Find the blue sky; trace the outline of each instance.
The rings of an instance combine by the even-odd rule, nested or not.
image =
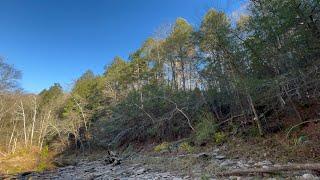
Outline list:
[[[192,24],[197,26],[200,22],[202,17],[208,9],[214,7],[225,11],[229,14],[237,14],[241,9],[243,1],[231,0],[0,0],[0,56],[4,57],[8,63],[13,64],[17,68],[23,72],[23,78],[20,85],[28,92],[40,92],[42,89],[47,88],[56,82],[67,88],[78,77],[87,70],[90,69],[98,74],[103,72],[104,65],[109,64],[114,56],[118,55],[125,58],[140,46],[146,38],[152,36],[157,28],[163,24],[173,23],[177,17],[182,17],[188,20]]]

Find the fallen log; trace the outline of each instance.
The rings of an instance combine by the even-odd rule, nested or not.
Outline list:
[[[218,176],[240,176],[247,175],[262,174],[267,173],[265,174],[272,173],[276,173],[284,171],[299,171],[308,170],[320,172],[320,163],[317,163],[313,164],[296,164],[286,165],[276,166],[265,168],[259,168],[243,169],[235,170],[227,172],[224,172],[216,174]]]
[[[104,165],[107,165],[112,164],[114,166],[120,165],[121,163],[121,158],[118,157],[116,153],[113,152],[108,150],[107,153],[107,154],[104,159]]]

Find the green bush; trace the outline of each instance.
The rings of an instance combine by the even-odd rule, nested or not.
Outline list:
[[[214,139],[215,143],[220,144],[224,142],[225,142],[226,138],[226,137],[225,133],[222,132],[218,132],[214,134]]]
[[[213,114],[207,113],[203,113],[198,117],[199,121],[199,122],[196,127],[196,140],[201,142],[204,141],[210,140],[214,135],[217,129],[216,124],[212,115]]]
[[[293,142],[294,140],[294,145],[297,146],[295,145],[300,145],[307,141],[308,139],[308,137],[304,135],[303,135],[299,136],[299,137],[294,139]]]
[[[168,142],[164,142],[154,147],[154,151],[157,152],[162,152],[169,151],[169,146],[170,146]]]
[[[248,136],[253,137],[255,137],[260,136],[259,131],[257,127],[252,127],[248,129],[248,134],[247,132]]]
[[[179,147],[179,151],[184,152],[191,153],[195,150],[194,149],[189,143],[186,142],[184,142],[180,144]]]
[[[46,146],[41,150],[40,155],[40,160],[37,166],[36,170],[40,172],[45,170],[48,169],[48,162],[49,154],[49,150],[48,146]]]

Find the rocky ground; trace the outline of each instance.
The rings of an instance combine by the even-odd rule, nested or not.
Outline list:
[[[209,152],[195,154],[173,155],[149,156],[151,155],[135,155],[125,158],[121,163],[117,165],[106,163],[105,158],[103,158],[93,161],[83,160],[74,165],[60,168],[54,170],[41,173],[25,173],[15,178],[24,179],[105,179],[171,179],[175,180],[184,179],[320,179],[315,172],[309,171],[279,172],[271,174],[250,174],[243,176],[230,175],[226,176],[218,176],[216,175],[222,172],[230,172],[238,169],[261,168],[267,168],[280,166],[281,165],[268,160],[260,161],[255,161],[251,159],[247,160],[239,158],[232,159],[225,156],[220,150],[216,148]],[[7,177],[8,179],[13,177]]]

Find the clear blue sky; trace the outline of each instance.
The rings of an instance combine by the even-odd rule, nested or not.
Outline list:
[[[90,69],[97,73],[102,73],[104,65],[109,64],[115,55],[119,55],[124,58],[127,58],[129,54],[139,47],[146,38],[152,35],[157,28],[162,24],[171,23],[178,17],[182,17],[188,20],[192,24],[196,25],[200,23],[201,18],[208,9],[213,7],[223,9],[229,14],[236,12],[241,8],[241,4],[236,0],[0,0],[0,56],[4,57],[8,63],[13,64],[24,73],[21,82],[21,86],[28,92],[38,92],[56,82],[60,83],[65,87],[87,70]]]

